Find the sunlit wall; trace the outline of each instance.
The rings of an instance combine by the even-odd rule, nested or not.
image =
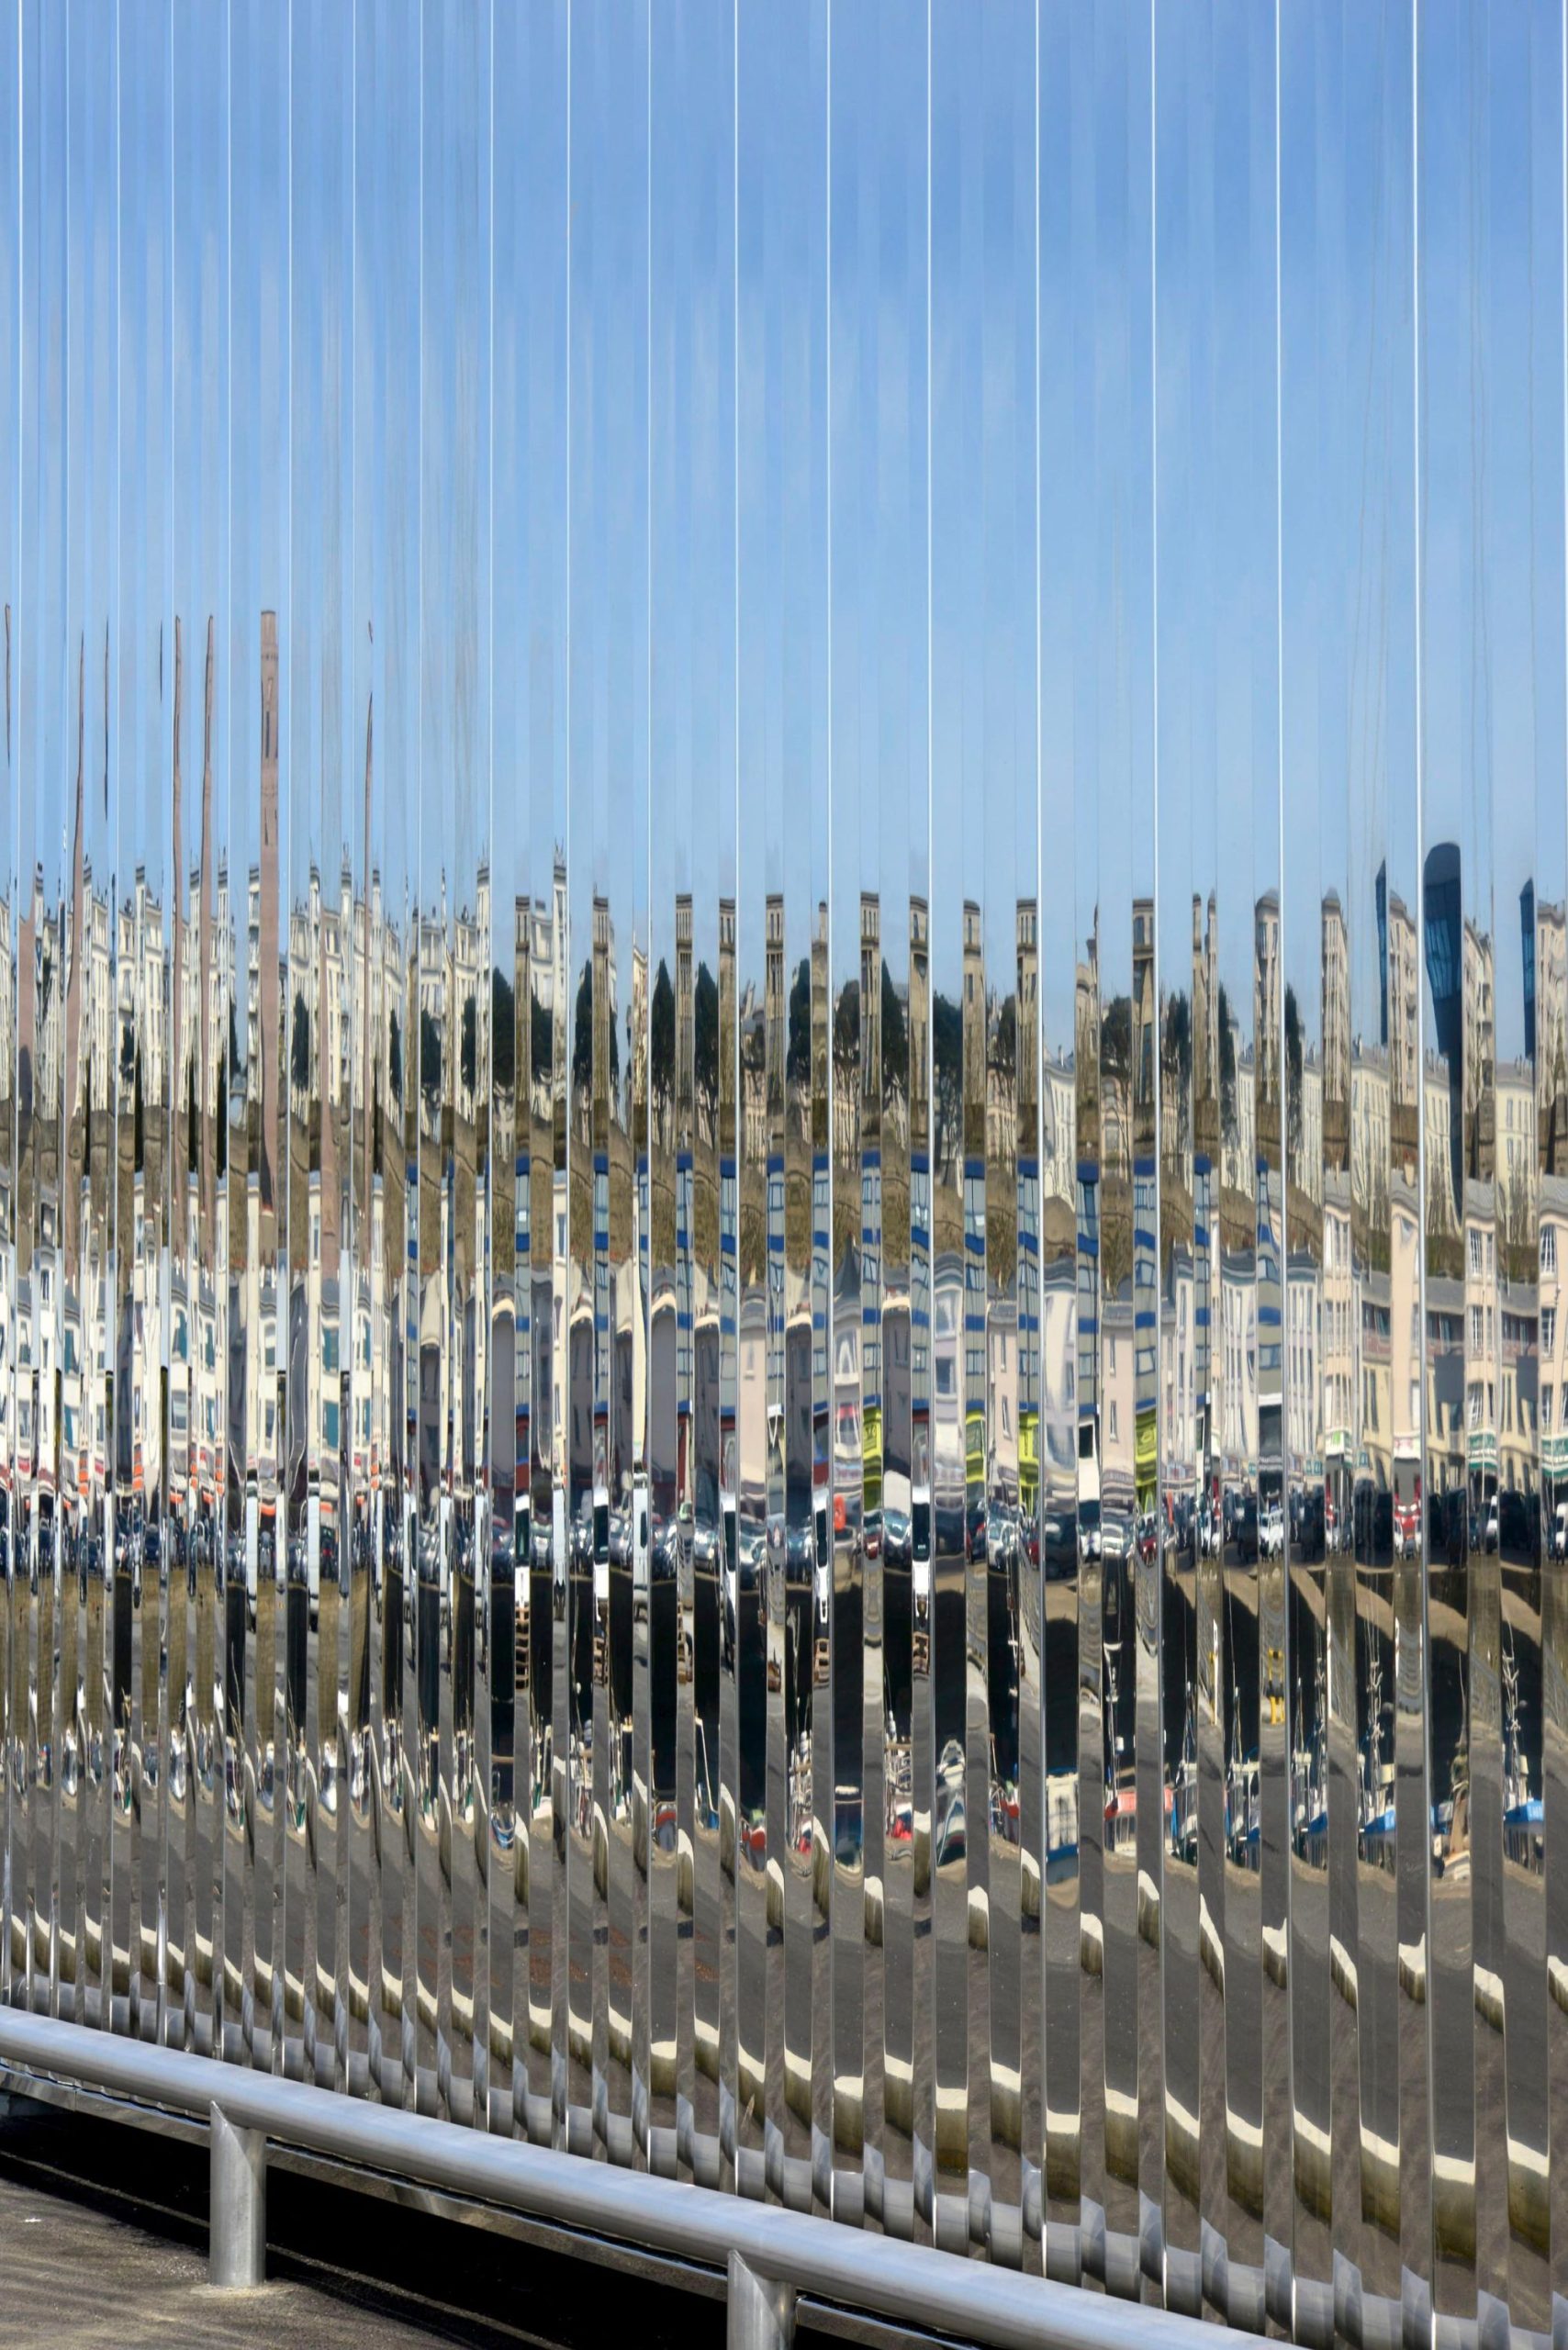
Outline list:
[[[0,555],[6,729],[0,782],[0,1998],[366,2097],[1321,2343],[1426,2341],[1428,2320],[1568,2337],[1568,782],[1565,773],[1564,36],[1560,0],[5,0],[0,34]]]

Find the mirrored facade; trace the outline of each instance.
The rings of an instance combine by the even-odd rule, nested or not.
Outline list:
[[[0,1999],[115,2031],[1311,2344],[1568,2338],[1568,706],[1565,44],[1562,0],[4,0],[0,28]]]

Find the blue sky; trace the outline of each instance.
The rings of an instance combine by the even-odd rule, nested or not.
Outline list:
[[[570,819],[582,891],[608,885],[656,949],[688,847],[708,902],[740,844],[756,959],[763,888],[783,886],[793,961],[830,870],[876,872],[889,899],[925,880],[928,807],[946,854],[935,885],[937,984],[956,985],[959,894],[985,899],[988,955],[1006,960],[1014,874],[1075,872],[1073,935],[1047,939],[1042,978],[1047,1045],[1064,1039],[1087,921],[1153,884],[1157,766],[1162,884],[1219,892],[1223,961],[1244,984],[1252,892],[1292,875],[1286,956],[1298,997],[1316,1002],[1316,890],[1363,889],[1380,861],[1415,896],[1417,710],[1428,840],[1462,834],[1468,902],[1499,934],[1498,1050],[1521,1048],[1516,906],[1540,843],[1542,895],[1563,893],[1562,259],[1560,11],[1423,10],[1416,138],[1408,1],[1085,10],[1054,0],[774,9],[758,0],[532,6],[233,6],[21,3],[27,139],[17,158],[16,54],[3,43],[11,215],[0,285],[22,361],[1,392],[24,713],[18,856],[59,860],[75,740],[75,643],[89,638],[87,737],[101,742],[106,627],[119,830],[156,872],[167,721],[159,700],[160,640],[178,610],[187,630],[187,774],[199,774],[200,643],[218,621],[220,815],[239,856],[253,853],[258,610],[283,613],[294,864],[357,833],[365,697],[377,696],[377,839],[407,877],[493,849],[531,872]],[[618,825],[622,785],[648,776],[681,818],[676,840]],[[857,912],[840,892],[834,969],[854,966]],[[1130,929],[1102,922],[1107,980],[1128,968]]]

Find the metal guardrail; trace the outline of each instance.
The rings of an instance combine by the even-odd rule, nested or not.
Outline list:
[[[475,2131],[210,2059],[15,2010],[0,2009],[0,2064],[210,2123],[212,2137],[212,2271],[215,2282],[238,2287],[260,2282],[264,2251],[264,2149],[269,2141],[520,2212],[565,2230],[614,2240],[727,2274],[731,2350],[767,2350],[790,2339],[797,2292],[869,2314],[1009,2350],[1214,2350],[1244,2338],[1226,2328],[701,2188]]]

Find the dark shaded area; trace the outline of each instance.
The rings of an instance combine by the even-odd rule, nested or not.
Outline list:
[[[717,2350],[726,2338],[723,2293],[691,2289],[679,2270],[639,2272],[612,2249],[570,2250],[426,2212],[405,2202],[274,2165],[268,2168],[268,2290],[223,2296],[207,2288],[208,2151],[202,2143],[0,2093],[0,2241],[8,2255],[0,2293],[0,2345],[48,2340],[58,2350],[202,2339],[223,2350],[253,2344],[291,2350],[330,2340],[335,2350],[412,2350],[420,2343],[459,2343],[487,2350],[526,2343],[572,2350],[622,2338],[644,2350]],[[801,2304],[795,2340],[801,2344],[847,2339],[876,2345],[944,2339]]]
[[[49,2338],[62,2348],[73,2342],[72,2300],[80,2292],[129,2340],[193,2338],[190,2329],[250,2341],[329,2339],[341,2350],[412,2337],[490,2347],[526,2342],[594,2346],[620,2334],[653,2350],[685,2350],[724,2341],[724,2303],[672,2284],[428,2213],[273,2165],[268,2174],[268,2279],[311,2288],[303,2311],[291,2295],[195,2300],[188,2268],[146,2248],[147,2235],[207,2258],[208,2165],[207,2146],[21,2101],[0,2118],[0,2184],[37,2191],[38,2235],[59,2250],[58,2300]],[[0,2287],[0,2343],[41,2337],[11,2331],[17,2311]],[[73,2210],[97,2213],[117,2226],[86,2233],[73,2220]],[[168,2311],[147,2304],[167,2286]],[[6,2232],[13,2241],[22,2231],[19,2212]],[[84,2255],[93,2263],[88,2279],[78,2274]],[[123,2276],[115,2263],[120,2246],[127,2255]]]

